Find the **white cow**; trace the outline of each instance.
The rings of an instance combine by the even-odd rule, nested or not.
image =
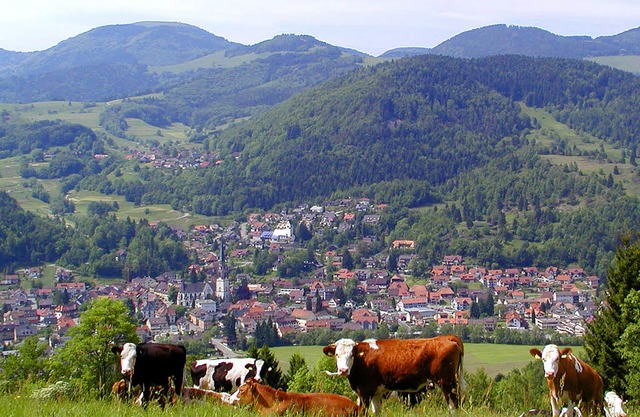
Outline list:
[[[261,376],[262,369],[264,365],[264,360],[251,358],[232,358],[230,359],[204,359],[193,362],[190,369],[193,383],[195,388],[205,389],[232,393],[249,378],[253,378],[260,382],[262,381]]]
[[[607,417],[626,417],[627,415],[623,408],[624,401],[613,391],[610,391],[605,394],[604,400],[605,404],[604,405],[605,413]]]

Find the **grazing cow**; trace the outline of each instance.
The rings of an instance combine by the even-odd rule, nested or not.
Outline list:
[[[558,417],[563,400],[567,402],[567,417],[573,417],[574,405],[578,405],[584,415],[595,415],[600,413],[603,407],[603,381],[599,374],[587,364],[572,354],[570,348],[559,349],[556,345],[550,344],[545,346],[542,352],[536,348],[530,349],[530,354],[537,359],[542,359],[546,381],[548,387],[553,417]]]
[[[627,415],[623,408],[624,401],[613,391],[610,391],[605,394],[604,401],[604,407],[605,413],[607,417],[626,417]]]
[[[213,403],[233,404],[234,402],[231,397],[231,394],[227,393],[222,393],[209,390],[192,387],[184,387],[183,390],[182,396],[185,402],[189,402],[193,400],[202,400]]]
[[[168,397],[169,391],[170,379],[173,379],[176,394],[180,397],[183,383],[186,360],[186,348],[181,345],[145,343],[138,344],[126,343],[122,347],[116,346],[112,347],[113,352],[120,355],[121,372],[133,387],[140,385],[142,389],[142,404],[146,405],[150,399],[153,387],[158,385],[162,387],[161,396]]]
[[[357,343],[350,339],[341,339],[334,343],[323,348],[324,355],[336,356],[337,372],[326,374],[347,376],[351,387],[358,397],[358,404],[366,408],[371,404],[375,415],[379,414],[382,397],[390,391],[407,392],[418,392],[432,381],[441,388],[450,409],[458,409],[463,382],[462,366],[464,349],[461,340],[454,336],[440,336],[427,339],[415,339],[367,340]]]
[[[233,396],[242,405],[251,405],[264,415],[271,414],[281,415],[287,412],[306,414],[314,416],[333,417],[355,417],[359,411],[358,405],[347,397],[341,395],[329,393],[298,393],[282,391],[260,383],[249,377]]]
[[[206,359],[194,361],[191,365],[190,370],[194,387],[222,392],[227,392],[232,393],[249,378],[255,378],[258,382],[262,381],[261,374],[264,363],[264,360],[251,358],[233,358],[231,359]]]

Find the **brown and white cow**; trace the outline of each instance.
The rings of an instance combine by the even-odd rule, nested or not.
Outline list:
[[[176,394],[180,397],[183,383],[186,360],[186,348],[181,345],[146,343],[135,344],[126,342],[122,347],[113,345],[112,351],[120,356],[121,372],[133,388],[139,385],[142,389],[141,403],[145,405],[150,401],[153,387],[162,386],[160,396],[167,398],[169,394],[170,380],[173,379]]]
[[[358,397],[358,404],[367,409],[371,403],[374,414],[379,415],[382,397],[390,391],[407,392],[416,392],[424,388],[432,381],[441,388],[450,410],[458,408],[463,384],[463,358],[464,352],[462,341],[453,335],[424,339],[414,339],[366,340],[358,343],[350,339],[341,339],[323,348],[324,354],[336,357],[337,372],[326,374],[347,376],[351,387]]]
[[[127,399],[129,395],[128,390],[128,385],[124,379],[115,382],[112,386],[112,395],[114,399],[122,401],[123,400]]]
[[[626,417],[627,415],[623,408],[624,401],[613,391],[610,391],[605,394],[604,401],[604,408],[606,417]]]
[[[228,359],[203,359],[194,361],[191,365],[190,370],[194,387],[199,388],[232,393],[249,378],[255,378],[258,382],[262,381],[261,373],[264,364],[264,360],[251,358],[232,358]]]
[[[239,405],[251,405],[263,415],[273,414],[280,415],[288,412],[327,417],[355,417],[359,411],[358,405],[346,396],[329,393],[299,393],[282,391],[260,383],[249,377],[232,397],[237,400]]]
[[[599,415],[603,407],[603,381],[599,374],[588,365],[573,354],[570,348],[565,348],[561,350],[554,343],[545,346],[542,352],[536,348],[530,349],[530,354],[536,358],[542,360],[552,408],[552,417],[559,417],[563,401],[567,402],[567,417],[573,417],[574,406],[578,405],[582,410],[582,415]]]

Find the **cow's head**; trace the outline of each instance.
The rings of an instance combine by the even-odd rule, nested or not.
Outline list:
[[[257,381],[253,378],[247,378],[234,394],[230,396],[229,403],[233,404],[248,405],[252,404],[257,397],[256,388]]]
[[[566,348],[561,351],[555,344],[550,344],[545,346],[542,352],[536,348],[530,349],[530,354],[537,359],[541,359],[543,362],[543,367],[546,379],[554,379],[559,369],[559,360],[567,357],[571,352],[571,348]]]
[[[136,360],[137,356],[137,346],[133,343],[125,343],[122,347],[116,346],[112,347],[112,352],[120,355],[121,373],[126,376],[130,376],[133,375]]]
[[[323,353],[328,356],[335,356],[336,358],[337,374],[345,376],[350,374],[356,352],[356,342],[351,339],[340,339],[334,343],[324,347],[323,349]]]
[[[607,417],[626,417],[627,415],[623,408],[623,401],[614,391],[610,391],[605,394],[605,413]]]
[[[261,373],[262,373],[262,369],[265,363],[265,361],[261,359],[257,359],[254,363],[247,364],[247,368],[250,372],[246,376],[254,379],[258,382],[262,382],[262,378]]]

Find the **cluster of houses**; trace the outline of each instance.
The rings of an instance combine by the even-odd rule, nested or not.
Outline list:
[[[148,151],[133,150],[130,154],[125,155],[125,159],[132,160],[147,164],[155,168],[162,169],[203,169],[208,167],[213,164],[217,165],[223,162],[217,159],[215,155],[211,153],[202,153],[194,149],[183,149],[171,155],[165,154],[155,147]],[[93,155],[97,159],[101,159],[109,155]]]
[[[140,322],[138,333],[142,340],[163,340],[180,337],[195,337],[220,324],[223,316],[231,314],[236,318],[237,329],[250,337],[260,322],[271,319],[280,334],[327,329],[332,331],[353,330],[375,330],[383,323],[420,327],[430,323],[459,326],[478,324],[489,332],[500,326],[524,331],[535,327],[579,336],[584,334],[586,323],[593,318],[597,308],[595,293],[600,283],[598,277],[588,275],[578,268],[562,270],[556,267],[489,269],[465,264],[461,255],[446,256],[439,265],[434,265],[427,279],[418,279],[407,274],[416,255],[414,241],[398,240],[391,243],[392,247],[402,251],[395,271],[386,270],[386,256],[375,256],[364,260],[365,268],[343,268],[341,256],[331,249],[324,252],[324,262],[314,266],[314,271],[303,278],[287,279],[278,276],[277,267],[289,250],[298,248],[292,226],[293,221],[308,223],[310,230],[321,230],[320,225],[344,230],[358,217],[375,225],[384,206],[372,206],[366,199],[333,203],[339,210],[328,211],[319,206],[298,208],[287,214],[249,215],[245,223],[224,227],[216,225],[200,225],[180,234],[185,245],[197,261],[188,268],[197,274],[168,272],[156,277],[137,277],[115,284],[76,282],[71,271],[58,268],[53,288],[40,288],[17,284],[39,278],[40,268],[29,268],[10,275],[0,276],[0,298],[3,310],[0,338],[5,347],[14,344],[46,327],[52,328],[52,343],[63,339],[65,330],[77,323],[81,304],[99,296],[125,300],[133,307]],[[277,255],[273,275],[257,278],[245,273],[232,274],[230,266],[250,263],[255,250],[267,250]],[[489,300],[494,302],[496,314],[490,317],[471,318],[472,305]],[[358,303],[344,296],[346,287],[354,287],[365,301]],[[235,290],[246,283],[248,296],[235,300]],[[212,251],[210,241],[224,242],[219,251]],[[193,282],[182,277],[193,276],[207,277],[201,282]]]

